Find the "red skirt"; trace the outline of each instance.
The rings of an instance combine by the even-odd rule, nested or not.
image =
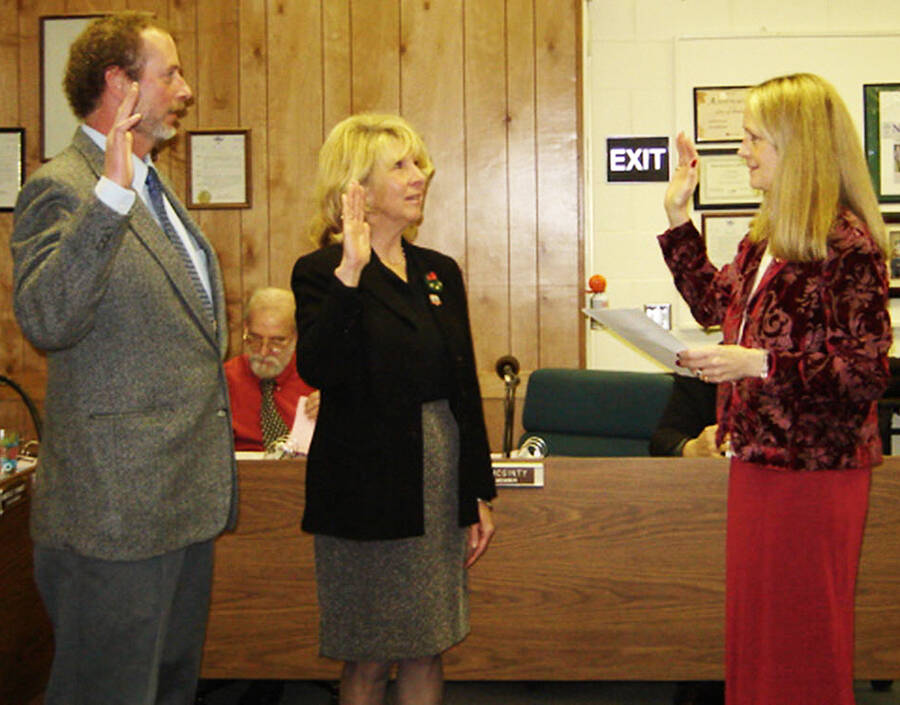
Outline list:
[[[871,477],[870,469],[827,471],[787,471],[732,459],[729,482],[726,563],[726,705],[853,705],[854,593]]]

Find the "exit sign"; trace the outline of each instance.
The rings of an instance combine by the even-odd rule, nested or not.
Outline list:
[[[609,182],[664,182],[669,180],[669,150],[667,137],[626,137],[622,138],[607,138],[607,176]]]

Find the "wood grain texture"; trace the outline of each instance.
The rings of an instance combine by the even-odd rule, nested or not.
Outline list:
[[[0,127],[19,127],[18,71],[20,50],[17,40],[17,27],[15,23],[5,20],[0,28],[0,67],[5,67],[0,73],[0,113]],[[0,373],[10,376],[20,371],[23,357],[23,341],[20,335],[16,335],[17,327],[12,309],[12,265],[10,256],[0,257],[0,328],[3,332],[0,338]],[[12,212],[0,212],[0,251],[8,254],[13,221]],[[16,0],[0,0],[0,17],[13,18],[16,7]],[[2,405],[0,409],[0,415],[6,410]],[[32,136],[26,135],[26,142]]]
[[[546,461],[546,486],[541,489],[501,489],[496,508],[498,532],[487,554],[470,573],[472,633],[445,656],[446,675],[451,680],[721,679],[723,658],[725,515],[728,464],[718,460],[695,461],[664,458],[551,458]],[[311,538],[298,531],[303,501],[303,461],[246,461],[240,463],[242,503],[238,530],[218,540],[213,601],[203,671],[206,677],[332,678],[339,665],[316,657],[317,614]],[[900,653],[896,638],[900,626],[900,518],[900,456],[873,471],[871,502],[858,584],[856,678],[900,678]]]
[[[27,174],[40,166],[39,19],[44,15],[138,9],[153,12],[170,27],[195,101],[181,121],[181,129],[244,128],[251,129],[252,207],[241,211],[192,211],[216,246],[225,276],[232,354],[240,353],[241,320],[249,293],[262,285],[287,286],[295,259],[313,248],[307,237],[318,150],[328,130],[354,110],[398,110],[422,133],[438,168],[427,199],[420,241],[457,259],[467,280],[479,371],[486,405],[497,404],[504,392],[492,369],[500,354],[516,354],[526,372],[541,366],[582,366],[583,330],[580,324],[581,238],[578,212],[577,75],[579,1],[563,0],[321,0],[306,2],[257,0],[0,0],[0,10],[11,20],[0,31],[0,87],[9,99],[0,104],[0,123],[26,127]],[[45,357],[24,341],[11,316],[11,269],[8,259],[0,264],[0,325],[14,332],[0,338],[0,365],[42,405],[46,375]],[[186,191],[185,137],[181,136],[160,150],[157,163],[183,198]],[[13,216],[0,212],[0,248],[8,246]]]
[[[400,60],[403,49],[400,38],[400,20],[401,0],[351,0],[351,20],[352,111],[357,112],[398,112],[400,108]]]
[[[476,358],[483,369],[510,352],[510,258],[514,253],[510,250],[508,174],[508,122],[506,27],[505,2],[500,0],[466,4],[465,21],[465,120],[467,177],[466,182],[466,206],[468,282],[471,321],[474,329],[491,331],[491,335],[475,338]],[[500,380],[495,377],[484,392],[502,394]]]
[[[322,109],[323,94],[322,65],[321,7],[317,2],[270,2],[268,6],[268,118],[267,129],[269,170],[267,184],[268,191],[270,258],[270,285],[289,288],[291,271],[296,258],[312,249],[312,243],[306,238],[306,225],[312,214],[311,204],[318,150],[323,140]]]
[[[511,322],[509,348],[519,360],[522,370],[532,370],[548,364],[541,362],[539,341],[541,323],[537,281],[539,258],[537,231],[538,198],[537,194],[536,114],[534,9],[532,0],[508,0],[507,5],[507,88],[509,228],[510,278],[509,318]],[[575,277],[578,273],[572,272],[569,277]],[[569,341],[574,347],[578,341]],[[571,367],[579,363],[566,363]]]
[[[196,8],[197,26],[208,30],[196,34],[196,57],[197,77],[193,86],[197,96],[204,96],[203,101],[198,101],[195,112],[198,124],[214,128],[242,128],[240,120],[240,44],[238,3],[223,4],[217,0],[197,0]],[[230,344],[231,349],[239,349],[242,331],[241,318],[242,309],[241,210],[214,210],[196,209],[192,214],[216,250],[224,279]]]
[[[249,129],[251,141],[251,182],[253,207],[240,212],[239,246],[237,263],[240,275],[240,288],[228,292],[229,299],[239,302],[230,322],[233,330],[236,322],[242,322],[246,302],[253,291],[270,283],[270,242],[268,224],[269,215],[267,178],[269,141],[266,127],[269,112],[267,74],[268,54],[266,1],[262,0],[241,0],[239,10],[239,36],[240,42],[239,63],[239,83],[240,89],[238,126]],[[231,349],[238,350],[240,346],[236,345]]]
[[[579,34],[579,3],[550,0],[535,0],[535,80],[537,100],[537,132],[538,245],[539,251],[538,283],[540,320],[549,324],[541,333],[539,345],[541,366],[549,366],[569,357],[573,340],[583,340],[584,328],[580,306],[572,307],[572,301],[580,300],[582,275],[570,276],[580,267],[583,249],[580,236],[572,237],[573,233],[579,233],[579,140],[577,132],[577,45],[569,42],[568,38]],[[551,199],[543,197],[549,191],[558,197]],[[579,354],[583,357],[583,345],[579,345]]]
[[[422,226],[419,231],[419,244],[436,249],[454,258],[464,271],[468,271],[467,244],[469,237],[466,218],[466,179],[469,172],[466,156],[463,14],[463,0],[408,0],[403,3],[401,44],[401,112],[423,136],[435,167],[435,173],[429,187]]]

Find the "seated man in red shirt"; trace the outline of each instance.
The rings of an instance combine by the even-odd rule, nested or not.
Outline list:
[[[298,376],[295,353],[296,342],[295,305],[293,294],[286,289],[262,288],[253,293],[247,305],[243,337],[245,353],[224,363],[232,408],[235,450],[261,451],[272,447],[275,441],[287,436],[292,427],[300,398],[306,397],[302,411],[311,419],[315,419],[318,408],[319,394]]]
[[[320,394],[298,376],[295,353],[296,341],[295,304],[292,291],[276,288],[260,288],[252,294],[247,306],[243,330],[244,353],[227,361],[225,367],[232,409],[233,431],[236,451],[262,451],[272,447],[276,441],[287,436],[293,424],[300,397],[307,397],[302,410],[311,420],[316,418]],[[281,681],[252,681],[238,702],[257,705],[279,702],[285,686]]]

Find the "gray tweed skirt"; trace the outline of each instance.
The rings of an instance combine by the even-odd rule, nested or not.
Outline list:
[[[320,652],[321,656],[348,661],[394,661],[438,654],[464,639],[469,630],[469,618],[466,573],[463,567],[466,553],[466,529],[458,527],[458,485],[459,435],[457,425],[447,400],[423,403],[425,534],[420,537],[382,541],[359,541],[315,535],[315,558],[320,621]]]

